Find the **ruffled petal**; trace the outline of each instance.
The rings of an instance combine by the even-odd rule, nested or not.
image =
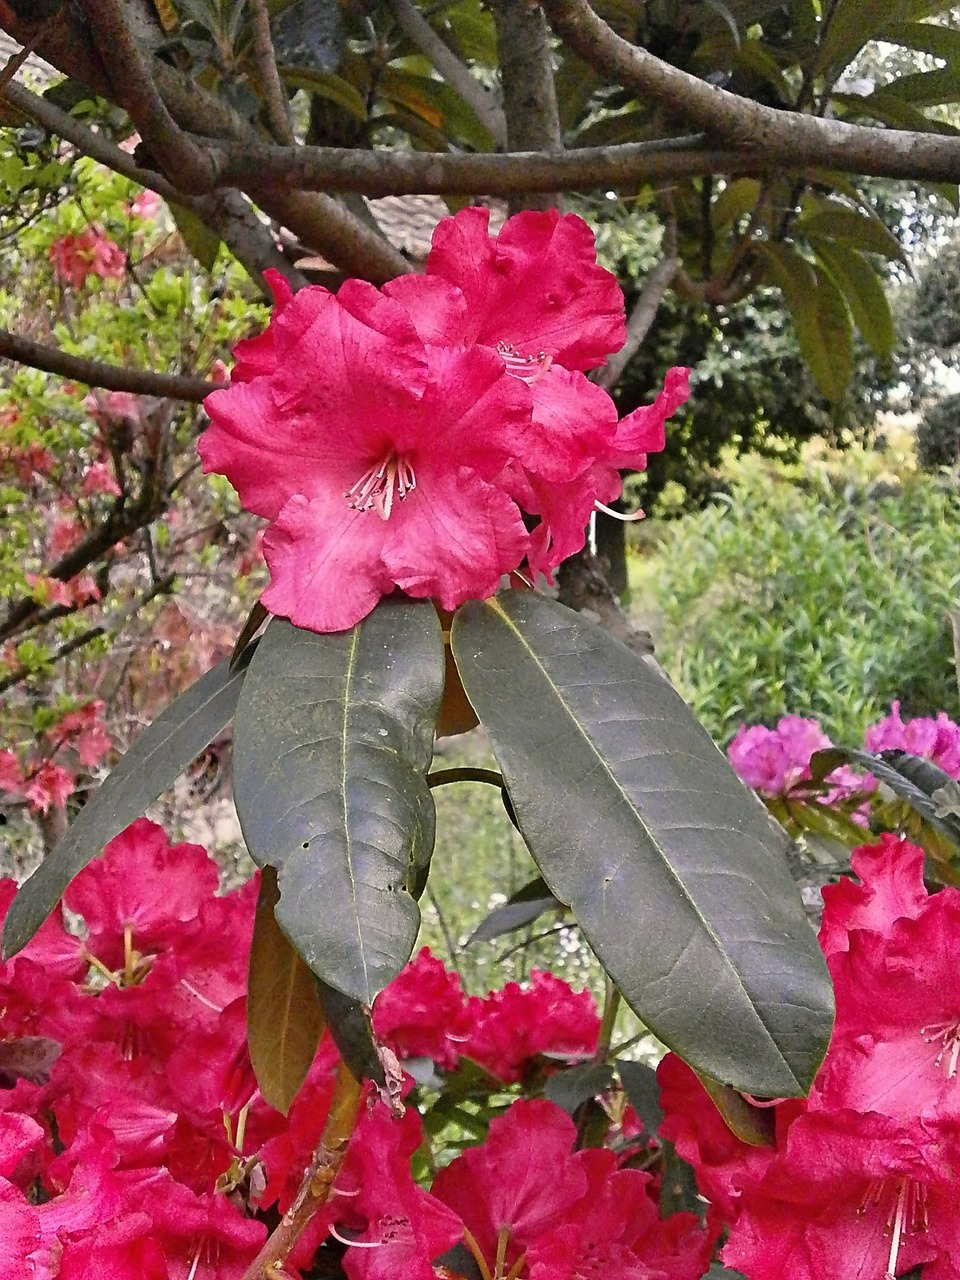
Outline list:
[[[639,407],[619,422],[610,452],[604,460],[614,467],[625,469],[644,470],[648,453],[662,451],[665,446],[665,422],[689,397],[689,368],[673,367],[665,375],[664,387],[652,405]]]
[[[425,269],[428,275],[439,275],[459,288],[466,299],[476,340],[492,345],[505,341],[528,355],[544,350],[567,368],[585,370],[603,363],[608,354],[621,348],[626,336],[623,297],[615,277],[597,263],[593,231],[576,215],[561,215],[555,210],[522,212],[509,219],[495,239],[488,235],[489,210],[470,207],[439,223]]]
[[[368,614],[382,596],[392,590],[393,584],[380,559],[386,525],[373,511],[361,512],[350,509],[341,494],[327,493],[309,500],[297,494],[291,497],[264,537],[264,553],[272,578],[261,599],[268,610],[288,618],[297,626],[321,632],[347,630]]]
[[[444,609],[452,610],[466,600],[487,598],[497,590],[502,575],[518,567],[526,553],[529,539],[517,506],[502,491],[482,481],[468,468],[461,468],[456,475],[440,471],[430,475],[390,522],[390,534],[382,557],[393,580],[402,590],[415,597],[435,597]]]

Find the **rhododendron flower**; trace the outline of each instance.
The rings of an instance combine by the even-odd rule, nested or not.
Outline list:
[[[941,711],[936,718],[920,717],[904,722],[900,714],[900,703],[896,700],[892,705],[891,714],[866,730],[865,745],[868,750],[877,753],[887,750],[898,749],[929,759],[954,778],[960,780],[960,726],[952,721]]]
[[[620,422],[610,398],[582,373],[623,342],[623,303],[613,277],[596,265],[591,233],[578,218],[526,213],[508,221],[495,242],[487,235],[485,211],[470,210],[439,224],[428,274],[397,279],[379,291],[360,281],[346,281],[336,297],[315,286],[294,296],[278,274],[271,281],[277,305],[267,331],[237,346],[231,387],[213,392],[204,403],[213,422],[199,442],[204,469],[226,474],[248,509],[272,521],[263,543],[272,582],[262,597],[267,608],[315,631],[339,630],[353,625],[395,588],[453,610],[466,599],[486,597],[528,557],[533,571],[547,573],[582,543],[594,501],[608,502],[620,492],[619,467],[644,467],[646,451],[663,445],[663,421],[686,396],[686,371],[675,371],[669,393]],[[532,540],[524,525],[520,508],[542,518]]]
[[[49,259],[53,263],[55,276],[62,283],[69,283],[75,288],[80,289],[90,275],[105,279],[123,277],[126,265],[126,253],[97,227],[89,226],[83,232],[61,236],[49,248]]]
[[[446,1070],[455,1068],[473,1024],[458,973],[447,970],[441,961],[425,947],[377,997],[373,1009],[373,1025],[377,1037],[387,1043],[400,1058],[427,1057]]]
[[[88,768],[96,767],[113,746],[111,736],[100,718],[104,709],[103,700],[94,700],[75,710],[66,714],[56,726],[46,733],[54,747],[72,747],[77,753],[81,764]]]
[[[477,1062],[502,1081],[511,1082],[521,1078],[525,1064],[538,1055],[545,1054],[559,1058],[585,1059],[595,1053],[600,1026],[600,1017],[592,994],[587,990],[576,992],[563,980],[548,972],[533,970],[526,986],[511,982],[484,998],[474,998],[469,1002],[473,1025],[462,1049],[463,1055]]]

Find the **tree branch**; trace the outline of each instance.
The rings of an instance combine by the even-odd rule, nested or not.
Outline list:
[[[74,355],[0,329],[0,357],[14,361],[91,386],[199,403],[212,391],[223,385],[202,378],[115,366]]]
[[[814,165],[875,176],[960,181],[960,137],[878,128],[769,107],[708,84],[622,39],[596,14],[586,0],[540,0],[558,36],[600,74],[659,103],[669,111],[706,130],[710,137],[736,148],[750,148],[766,156],[768,167],[796,169]]]
[[[280,143],[291,145],[295,143],[287,99],[278,72],[275,53],[270,30],[269,12],[265,0],[249,0],[249,11],[253,37],[253,50],[259,73],[270,130]]]
[[[490,135],[496,149],[501,151],[507,148],[507,125],[505,115],[488,90],[483,87],[435,31],[410,0],[387,0],[387,4],[402,31],[432,63],[444,80],[470,108]]]
[[[296,290],[305,283],[305,277],[288,262],[275,243],[269,229],[262,224],[247,201],[238,191],[230,189],[203,197],[193,197],[181,193],[161,175],[138,166],[132,156],[44,98],[31,92],[18,83],[5,86],[4,95],[19,111],[46,129],[67,141],[78,150],[142,186],[150,188],[166,199],[190,209],[219,235],[254,279],[262,284],[263,272],[269,267],[279,270]]]
[[[636,303],[628,319],[626,339],[622,348],[611,355],[592,380],[605,390],[609,391],[615,386],[627,365],[642,343],[655,319],[661,300],[676,274],[678,262],[676,238],[676,221],[671,217],[664,227],[664,256],[647,277]]]
[[[219,184],[215,156],[192,137],[181,130],[169,112],[154,82],[150,65],[151,59],[142,53],[124,19],[118,0],[85,0],[84,9],[96,44],[103,56],[117,101],[127,112],[167,177],[175,174],[179,188],[191,194],[205,194]]]
[[[547,25],[539,8],[511,0],[491,0],[490,6],[496,28],[498,56],[507,128],[507,141],[511,150],[544,153],[561,153],[563,146],[553,73],[553,60]],[[560,190],[531,189],[515,194],[509,205],[511,213],[527,208],[547,208],[561,204]]]

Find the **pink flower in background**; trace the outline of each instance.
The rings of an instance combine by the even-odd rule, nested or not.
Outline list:
[[[141,398],[129,392],[117,391],[92,390],[84,398],[82,403],[100,427],[109,425],[113,422],[125,422],[136,427],[142,420]]]
[[[618,423],[613,401],[582,374],[623,342],[623,303],[614,279],[596,264],[592,235],[578,218],[526,213],[508,221],[495,241],[487,235],[486,211],[469,210],[439,224],[428,275],[404,277],[378,290],[360,281],[346,281],[336,297],[315,286],[295,295],[274,272],[275,311],[266,332],[239,344],[230,387],[213,392],[204,403],[212,422],[199,443],[204,469],[227,475],[247,509],[272,521],[263,545],[272,580],[262,599],[267,608],[317,632],[349,628],[396,588],[453,610],[466,599],[487,597],[529,556],[532,569],[547,574],[583,543],[590,511],[620,493],[619,467],[645,465],[646,451],[663,446],[663,420],[687,397],[686,370],[673,370],[664,396]],[[521,509],[542,518],[532,538],[524,525]],[[460,238],[473,256],[454,271]],[[544,292],[546,277],[560,282]]]
[[[900,716],[900,702],[894,700],[890,715],[865,731],[865,746],[869,751],[877,753],[887,750],[898,749],[930,760],[954,778],[960,780],[960,726],[952,721],[941,711],[936,718],[920,717],[904,722]]]
[[[29,775],[25,784],[22,788],[23,795],[32,809],[46,815],[51,807],[63,808],[67,799],[75,789],[75,780],[65,768],[48,760],[43,762]]]
[[[126,266],[126,253],[95,226],[88,226],[84,231],[59,237],[50,247],[49,257],[58,281],[80,289],[90,275],[103,279],[123,278]]]
[[[88,496],[99,493],[114,496],[120,496],[121,489],[109,464],[104,462],[95,462],[88,467],[84,474],[81,486],[81,495]]]
[[[745,783],[769,797],[786,795],[811,780],[810,762],[814,754],[833,745],[816,720],[793,716],[785,716],[779,720],[775,730],[758,725],[747,728],[743,723],[727,749],[728,758],[736,771]],[[830,805],[849,796],[876,789],[876,780],[869,774],[860,774],[847,766],[840,766],[825,777],[825,781],[833,786],[824,794],[817,797],[821,804]]]
[[[71,747],[76,750],[81,764],[89,768],[95,767],[112,748],[112,739],[102,719],[105,704],[100,700],[94,700],[75,710],[66,714],[55,727],[47,731],[47,735],[54,747]]]
[[[154,220],[162,205],[163,201],[157,193],[148,189],[144,189],[130,202],[129,211],[131,215],[145,221]]]

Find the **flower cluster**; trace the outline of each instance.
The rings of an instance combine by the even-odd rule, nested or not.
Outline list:
[[[64,905],[79,930],[53,915],[25,950],[0,969],[0,1274],[54,1280],[239,1280],[266,1238],[268,1219],[292,1205],[332,1102],[337,1054],[326,1037],[286,1119],[263,1102],[253,1076],[246,1042],[245,987],[257,881],[218,897],[218,868],[198,845],[170,845],[162,829],[142,818],[116,839],[68,888]],[[454,1248],[466,1248],[489,1274],[525,1280],[571,1280],[603,1273],[695,1280],[707,1267],[717,1233],[689,1213],[659,1220],[656,1176],[628,1168],[611,1149],[576,1150],[576,1125],[557,1105],[542,1099],[518,1100],[491,1124],[488,1136],[438,1174],[429,1190],[415,1182],[410,1162],[426,1140],[420,1110],[410,1104],[398,1120],[374,1093],[363,1108],[332,1193],[288,1262],[289,1273],[314,1266],[318,1248],[352,1280],[435,1280],[434,1261]],[[378,1030],[405,1060],[424,1055],[451,1072],[469,1055],[489,1070],[489,1091],[502,1109],[506,1082],[529,1077],[549,1054],[554,1070],[595,1050],[599,1022],[592,999],[546,973],[482,999],[465,997],[457,978],[425,950],[379,999],[373,1016]],[[0,919],[15,894],[12,881],[1,881]]]
[[[816,720],[794,716],[784,716],[773,730],[757,724],[748,728],[743,723],[727,749],[730,762],[744,782],[768,798],[803,794],[810,790],[811,774],[810,765],[813,754],[833,745]],[[918,717],[905,722],[901,719],[899,702],[893,702],[891,714],[866,729],[864,743],[866,750],[877,753],[896,748],[930,760],[955,779],[960,779],[960,727],[941,712],[936,718]],[[851,795],[876,790],[876,779],[843,766],[826,776],[827,790],[821,802],[830,805]]]
[[[63,715],[41,735],[37,746],[24,758],[9,750],[0,750],[0,792],[22,797],[32,811],[45,814],[52,808],[62,808],[75,789],[79,770],[95,768],[112,748],[112,740],[103,721],[104,703],[100,700],[92,700]]]
[[[49,255],[57,280],[79,290],[90,275],[102,279],[121,279],[126,271],[126,253],[97,227],[89,226],[81,232],[64,235],[56,239],[50,246]]]
[[[923,880],[924,854],[920,848],[889,834],[878,844],[854,849],[852,865],[860,883],[848,879],[824,890],[825,908],[820,939],[834,981],[838,1016],[830,1048],[808,1099],[773,1103],[773,1146],[748,1146],[727,1129],[691,1071],[673,1056],[658,1068],[665,1119],[660,1131],[694,1167],[701,1192],[721,1211],[730,1232],[722,1257],[751,1280],[824,1280],[889,1280],[922,1266],[925,1280],[946,1280],[960,1274],[960,1222],[956,1210],[960,1144],[960,996],[954,974],[955,948],[960,947],[960,891],[949,887],[930,895]]]
[[[424,275],[400,277],[380,289],[351,279],[334,295],[317,286],[293,294],[281,276],[270,277],[276,305],[267,331],[238,345],[230,388],[213,392],[204,403],[212,422],[199,443],[204,469],[227,475],[247,509],[271,521],[263,544],[271,580],[262,602],[300,626],[319,631],[348,629],[396,587],[413,597],[434,598],[446,610],[495,592],[503,576],[522,566],[548,577],[562,560],[583,546],[590,513],[620,496],[622,468],[644,469],[647,453],[664,447],[664,422],[688,396],[687,369],[672,369],[656,402],[619,420],[612,399],[585,376],[624,343],[624,302],[615,278],[597,264],[592,232],[581,219],[554,211],[518,213],[492,238],[487,209],[469,208],[438,224]]]

